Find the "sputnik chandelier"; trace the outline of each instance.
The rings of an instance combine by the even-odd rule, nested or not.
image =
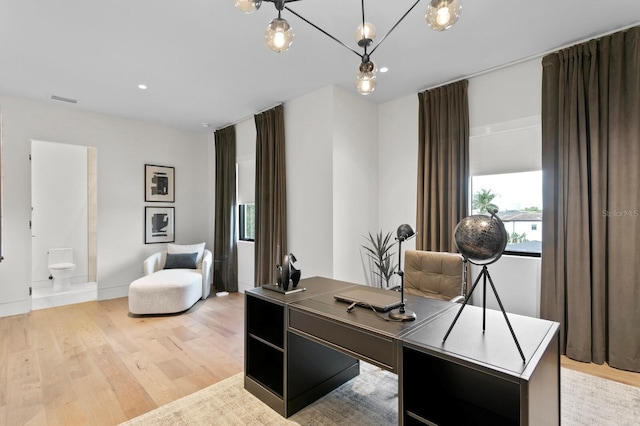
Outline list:
[[[265,33],[265,41],[267,46],[275,52],[280,53],[288,50],[293,41],[294,35],[291,27],[287,20],[281,17],[282,10],[286,10],[359,56],[361,61],[359,65],[356,80],[356,88],[360,94],[367,95],[374,91],[376,86],[376,66],[370,57],[387,37],[417,5],[422,0],[416,0],[413,4],[380,40],[374,47],[373,45],[376,34],[376,30],[373,24],[365,21],[364,0],[361,0],[362,10],[362,23],[357,27],[354,37],[362,53],[344,43],[287,6],[286,4],[302,0],[234,0],[236,7],[244,13],[249,14],[258,10],[263,2],[273,3],[278,13],[277,17],[270,21]],[[428,26],[435,31],[442,31],[448,29],[458,20],[461,10],[460,0],[430,0],[425,17]]]

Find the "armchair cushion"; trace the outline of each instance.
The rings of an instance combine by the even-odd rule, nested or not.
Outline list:
[[[462,273],[463,264],[461,255],[457,254],[441,252],[421,251],[407,250],[405,253],[405,261],[404,278],[405,292],[412,294],[445,300],[450,300],[461,295],[462,283],[463,278]]]
[[[165,262],[164,269],[197,269],[197,253],[185,253],[173,254],[167,253]]]

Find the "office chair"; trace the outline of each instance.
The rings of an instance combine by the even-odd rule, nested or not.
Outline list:
[[[467,265],[460,254],[441,252],[406,250],[405,254],[404,273],[404,289],[406,293],[448,301],[462,303],[466,295],[466,275]]]

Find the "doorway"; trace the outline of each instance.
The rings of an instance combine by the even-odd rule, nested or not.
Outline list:
[[[97,149],[90,147],[43,141],[31,140],[32,229],[32,288],[31,309],[39,309],[89,301],[97,298]],[[49,265],[49,250],[55,248],[72,248],[72,258],[69,262],[74,265],[70,274],[70,284],[63,289],[54,289],[53,278]]]

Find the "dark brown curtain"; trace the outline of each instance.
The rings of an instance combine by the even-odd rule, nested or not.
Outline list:
[[[454,231],[457,223],[467,215],[469,162],[469,121],[467,88],[469,82],[465,80],[419,93],[418,183],[417,188],[416,249],[421,250],[455,252]]]
[[[559,51],[543,58],[542,126],[543,134],[543,227],[541,301],[541,316],[561,323],[561,350],[572,359],[601,364],[606,361],[613,367],[640,372],[640,216],[640,26]]]
[[[236,143],[235,126],[229,126],[215,132],[215,171],[216,175],[215,186],[215,196],[214,263],[214,286],[217,291],[238,292],[238,267],[236,235]]]
[[[255,260],[255,285],[259,286],[263,284],[275,283],[275,269],[276,263],[280,264],[287,249],[286,181],[285,162],[285,141],[283,107],[280,105],[272,109],[255,115],[256,135],[256,185],[255,189],[256,209]]]

